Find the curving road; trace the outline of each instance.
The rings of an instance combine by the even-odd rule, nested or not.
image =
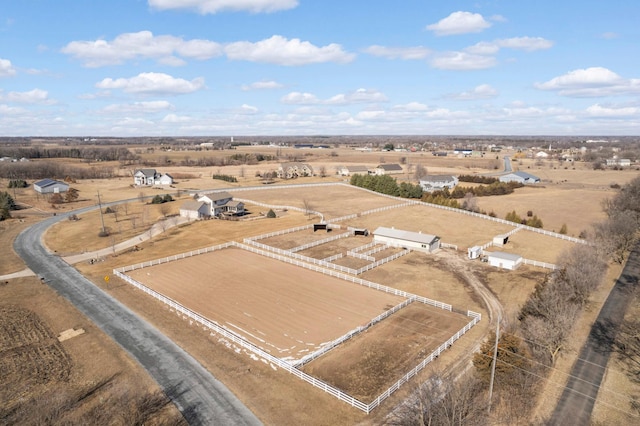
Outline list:
[[[640,274],[640,244],[637,244],[630,254],[626,264],[621,274],[604,304],[592,328],[585,344],[580,351],[579,356],[571,371],[571,375],[566,387],[557,404],[548,424],[553,425],[589,425],[591,421],[591,416],[605,371],[612,351],[611,344],[616,335],[618,326],[624,317],[628,305],[631,299],[630,294],[637,287]]]
[[[47,284],[67,299],[123,348],[147,370],[178,408],[190,425],[261,425],[260,421],[232,393],[193,358],[158,330],[85,278],[75,269],[56,256],[49,253],[42,243],[42,236],[48,227],[67,216],[63,215],[50,218],[25,230],[15,239],[14,248],[32,271],[45,280]],[[92,207],[72,212],[79,213],[96,208]]]

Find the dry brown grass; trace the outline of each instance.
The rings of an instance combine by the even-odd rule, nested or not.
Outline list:
[[[131,398],[157,391],[158,387],[140,366],[106,335],[64,299],[36,278],[14,279],[0,285],[0,309],[11,309],[22,312],[19,319],[3,314],[0,341],[0,363],[3,373],[3,380],[0,390],[3,396],[0,406],[0,415],[7,415],[10,408],[17,408],[20,412],[14,415],[24,424],[45,424],[43,417],[59,408],[55,404],[65,404],[59,418],[79,425],[83,416],[97,409],[114,420],[128,409],[107,403],[127,393]],[[70,328],[83,328],[86,333],[60,343],[55,340],[55,335]],[[178,422],[181,417],[174,406],[163,413],[167,421]],[[109,383],[96,389],[95,393],[77,401],[85,392],[100,383]],[[24,353],[32,364],[24,363],[14,365],[19,353]],[[44,330],[45,339],[34,339],[38,330]],[[59,351],[51,351],[51,347],[58,347]],[[22,334],[12,336],[18,329]],[[22,329],[16,328],[18,324],[22,324]]]

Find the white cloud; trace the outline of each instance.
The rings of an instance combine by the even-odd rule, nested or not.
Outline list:
[[[75,41],[71,42],[61,49],[61,52],[70,55],[83,62],[84,66],[91,67],[98,67],[123,63],[128,60],[143,59],[153,59],[168,65],[184,65],[184,60],[178,57],[201,60],[205,60],[222,55],[222,46],[218,43],[206,40],[186,40],[182,38],[169,35],[154,36],[151,31],[141,31],[134,33],[123,33],[111,41],[99,39],[94,41]]]
[[[8,92],[6,95],[0,92],[0,100],[7,102],[15,103],[30,104],[47,104],[49,105],[55,103],[54,101],[48,98],[48,92],[40,89],[35,89],[25,92],[14,92],[16,91]]]
[[[472,46],[465,48],[465,52],[476,55],[486,55],[484,56],[494,55],[498,53],[500,49],[500,46],[494,42],[480,42]]]
[[[458,11],[452,13],[447,17],[434,24],[430,24],[426,28],[439,36],[463,34],[480,32],[487,28],[491,27],[492,24],[484,19],[480,14],[462,11]]]
[[[435,56],[431,61],[431,66],[438,69],[455,70],[473,70],[490,68],[496,66],[496,59],[491,56],[472,54],[465,52],[445,52]]]
[[[394,110],[410,112],[416,112],[427,111],[428,109],[428,105],[417,102],[413,101],[415,102],[410,102],[406,104],[396,105],[393,108]]]
[[[278,89],[283,87],[283,85],[275,81],[260,81],[245,85],[240,88],[244,91],[257,90],[261,90]]]
[[[359,103],[363,103],[386,102],[387,100],[386,96],[380,92],[375,90],[360,88],[353,92],[346,94],[338,94],[325,101],[326,104],[343,105]]]
[[[174,109],[174,106],[170,102],[166,101],[150,101],[146,102],[137,102],[126,104],[115,104],[109,105],[103,109],[107,112],[128,113],[146,113],[155,112]]]
[[[175,9],[182,9],[195,10],[201,14],[213,14],[225,11],[246,11],[252,13],[268,13],[295,8],[298,4],[298,0],[148,0],[149,5],[154,8],[162,10]]]
[[[244,104],[235,112],[243,114],[255,114],[259,111],[257,107],[251,105],[245,104]]]
[[[16,75],[16,71],[12,64],[10,60],[0,58],[0,77],[8,77]]]
[[[228,44],[224,47],[224,51],[229,59],[234,60],[244,60],[253,62],[270,63],[289,66],[305,65],[315,63],[333,62],[344,63],[352,61],[355,56],[344,51],[340,45],[334,43],[320,47],[314,45],[307,41],[302,41],[296,38],[290,40],[278,35],[275,35],[270,38],[254,43],[246,41],[235,42]]]
[[[472,91],[466,91],[459,93],[445,95],[445,98],[457,100],[473,100],[494,98],[498,95],[498,91],[490,85],[486,84],[476,86]]]
[[[140,94],[184,94],[194,92],[204,88],[204,78],[197,78],[189,81],[171,76],[163,73],[142,73],[137,76],[130,78],[117,78],[119,79],[105,78],[95,86],[101,89],[120,89],[127,93]]]
[[[640,114],[640,108],[636,107],[610,107],[602,106],[599,104],[594,104],[586,109],[587,115],[597,118],[617,118],[638,117]]]
[[[365,52],[374,56],[383,57],[389,59],[417,60],[426,58],[431,53],[430,49],[421,46],[409,47],[389,47],[377,45],[372,45],[364,50]]]
[[[162,120],[162,122],[167,123],[183,123],[190,122],[194,119],[188,116],[181,116],[174,114],[167,114]]]
[[[344,94],[337,94],[328,99],[324,100],[320,99],[316,96],[310,93],[292,92],[281,98],[281,102],[287,104],[310,105],[349,105],[363,103],[369,103],[386,102],[388,97],[376,90],[360,88],[352,92]]]
[[[281,98],[281,102],[287,104],[291,104],[306,105],[317,104],[321,102],[315,95],[308,93],[296,92],[292,92]]]
[[[517,50],[532,51],[549,49],[555,44],[551,41],[540,37],[517,37],[505,39],[501,39],[494,41],[498,46],[504,48],[509,48]]]
[[[625,79],[609,69],[601,67],[593,67],[591,68],[574,70],[543,83],[536,83],[535,87],[542,90],[556,91],[561,95],[571,97],[596,97],[637,94],[640,93],[640,79]]]

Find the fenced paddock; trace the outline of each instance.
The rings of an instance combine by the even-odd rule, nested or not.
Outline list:
[[[161,301],[180,314],[192,319],[236,345],[347,403],[368,413],[456,341],[480,320],[480,314],[469,311],[466,324],[433,350],[425,346],[426,356],[398,380],[367,404],[318,378],[304,372],[297,367],[312,359],[322,359],[322,355],[361,334],[362,330],[384,323],[408,306],[418,303],[430,306],[437,313],[432,316],[438,319],[438,314],[455,315],[450,305],[371,282],[254,247],[236,243],[203,249],[114,270],[114,274],[139,289]],[[345,316],[329,324],[342,326],[349,322],[346,333],[324,331],[320,329],[318,333],[333,334],[317,350],[311,351],[318,346],[308,338],[300,339],[291,336],[303,329],[298,323],[316,324],[323,323],[323,328],[330,328],[323,320],[319,321],[315,315],[328,316],[325,311],[341,306],[333,315],[351,315],[360,308],[353,309],[363,296],[367,300],[363,308],[373,313],[362,321],[365,315],[347,321]],[[263,265],[256,268],[259,278],[254,280],[246,276],[233,283],[224,274],[223,265],[230,268],[230,275],[236,275],[247,267],[246,258],[241,267],[231,265],[228,257],[243,257],[254,254],[250,261]],[[190,283],[197,282],[207,277],[218,277],[218,281],[208,284],[210,300],[203,296],[197,288],[189,288]],[[210,308],[213,319],[199,312],[214,304],[230,304],[234,313]],[[284,275],[295,277],[284,289],[282,279]],[[186,270],[182,268],[185,261],[200,259]],[[205,258],[221,254],[222,258],[212,264]],[[200,279],[192,275],[200,263]],[[286,266],[296,269],[286,274],[281,273]],[[238,286],[243,287],[246,295],[236,294]],[[291,361],[293,353],[300,357],[296,363]],[[264,322],[272,330],[266,334]],[[299,303],[308,310],[296,309]],[[310,282],[310,286],[302,286],[302,282]],[[267,285],[261,283],[269,280],[273,282]],[[172,293],[178,300],[163,292]],[[268,312],[259,311],[262,305]],[[171,271],[183,269],[179,274]],[[446,323],[451,323],[450,319],[442,319]],[[226,300],[217,303],[216,298]],[[259,322],[259,327],[251,327]]]

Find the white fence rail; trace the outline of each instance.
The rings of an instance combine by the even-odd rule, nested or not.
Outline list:
[[[289,249],[289,251],[293,253],[324,244],[333,241],[340,239],[349,237],[352,233],[348,232],[334,236],[333,236],[320,240],[312,242],[296,247]]]
[[[441,345],[419,364],[392,386],[375,399],[372,403],[366,404],[334,387],[299,370],[296,366],[310,361],[309,357],[304,358],[295,365],[272,355],[222,326],[202,316],[158,292],[151,289],[128,276],[124,272],[160,264],[230,247],[236,247],[332,276],[377,290],[400,296],[405,297],[403,302],[373,319],[367,324],[335,340],[330,346],[310,356],[317,357],[387,317],[398,310],[413,302],[418,302],[430,305],[444,310],[453,311],[450,305],[347,275],[328,269],[320,268],[314,265],[300,262],[292,258],[244,244],[231,242],[225,244],[129,266],[113,270],[113,274],[137,288],[166,304],[177,312],[188,317],[236,344],[263,358],[267,361],[356,408],[368,414],[403,384],[414,376],[443,351],[449,347],[480,320],[480,315],[469,310],[467,315],[473,318],[466,326]]]
[[[558,266],[554,264],[527,259],[523,259],[522,262],[524,264],[554,270],[558,269]]]

